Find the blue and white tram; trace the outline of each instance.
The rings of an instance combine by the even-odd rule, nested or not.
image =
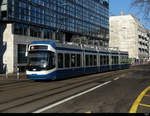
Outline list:
[[[129,68],[128,57],[128,53],[126,52],[122,52],[114,51],[106,49],[101,49],[101,48],[85,46],[72,44],[70,43],[66,44],[60,43],[56,43],[53,41],[34,41],[29,44],[28,53],[28,64],[26,72],[26,74],[29,79],[36,80],[53,80],[63,78],[67,78],[80,75],[89,74],[108,71],[115,70],[123,69],[125,68]]]

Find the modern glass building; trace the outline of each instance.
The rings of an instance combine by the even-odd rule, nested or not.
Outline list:
[[[19,37],[20,39],[24,39],[25,43],[15,43],[15,40],[14,42],[14,46],[17,45],[17,56],[21,56],[23,55],[25,50],[22,48],[25,48],[26,42],[30,42],[31,41],[36,39],[34,38],[43,39],[51,39],[55,40],[59,39],[59,41],[62,36],[63,37],[63,41],[68,42],[75,41],[75,39],[80,38],[81,42],[84,38],[84,43],[88,44],[97,45],[101,46],[108,47],[109,39],[109,0],[1,0],[0,3],[0,19],[2,23],[12,24],[11,25],[11,30],[14,37],[15,38]],[[15,59],[18,59],[17,63],[22,64],[26,62],[25,57],[19,57]],[[7,40],[4,39],[6,42]]]

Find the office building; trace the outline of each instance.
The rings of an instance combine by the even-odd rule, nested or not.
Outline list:
[[[21,67],[25,67],[27,62],[25,55],[26,47],[29,42],[37,40],[51,40],[65,42],[78,42],[86,44],[95,45],[106,47],[108,47],[109,39],[109,4],[108,0],[0,0],[0,19],[2,24],[6,24],[2,34],[3,36],[1,44],[5,44],[6,49],[2,50],[6,52],[2,53],[3,58],[0,58],[3,60],[3,64],[7,64],[8,72],[15,72],[18,66]]]

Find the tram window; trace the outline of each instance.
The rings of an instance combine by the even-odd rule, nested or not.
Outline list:
[[[116,56],[114,56],[114,64],[116,64]]]
[[[107,58],[109,57],[105,56],[106,58],[106,65],[108,65],[108,61]]]
[[[71,67],[75,67],[76,65],[76,55],[75,54],[71,54]]]
[[[106,64],[106,60],[107,62],[106,56],[103,56],[103,61],[105,66]]]
[[[114,56],[110,57],[112,58],[112,65],[116,64],[115,63],[115,59]]]
[[[117,57],[115,55],[115,64],[117,64]]]
[[[119,58],[120,57],[116,56],[116,64],[119,64]]]
[[[58,68],[63,68],[63,54],[62,53],[58,53]]]
[[[114,64],[118,64],[118,56],[114,56]]]
[[[126,60],[126,56],[124,56],[124,63],[125,65],[127,58]]]
[[[100,65],[103,65],[103,56],[101,54],[100,59]]]
[[[115,64],[115,56],[113,56],[113,64]]]
[[[94,55],[94,66],[98,65],[97,64],[97,57],[98,56]]]
[[[55,57],[54,53],[51,53],[50,57],[49,55],[49,68],[51,68],[51,69],[55,67]]]
[[[106,58],[107,57],[103,56],[103,65],[107,64],[106,63]]]
[[[123,64],[123,56],[120,56],[120,64]]]
[[[85,57],[86,61],[86,66],[89,66],[89,55],[86,55],[86,59]]]
[[[125,57],[123,55],[123,64],[125,64]]]
[[[105,65],[105,56],[103,54],[102,59],[102,65]]]
[[[106,63],[106,58],[107,57],[103,56],[103,65],[107,64]]]
[[[81,55],[79,54],[77,54],[77,67],[80,67],[81,65]]]
[[[116,64],[116,57],[115,56],[113,57],[114,61],[113,64]]]
[[[93,55],[90,55],[90,66],[93,66]]]
[[[125,59],[123,55],[122,57],[122,64],[126,63],[125,62]]]
[[[115,64],[117,64],[117,57],[115,55]]]
[[[127,55],[127,62],[125,63],[129,63],[129,59]]]
[[[107,56],[107,65],[109,65],[109,56]]]
[[[107,65],[107,56],[105,56],[105,65]]]
[[[120,64],[122,64],[122,56],[120,56]]]
[[[69,54],[65,54],[65,67],[68,68],[70,67],[70,55]]]

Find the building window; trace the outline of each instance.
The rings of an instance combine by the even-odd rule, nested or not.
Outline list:
[[[41,33],[42,29],[37,27],[30,27],[30,36],[32,37],[36,37],[41,38]]]
[[[44,38],[47,39],[52,39],[52,33],[54,32],[50,31],[52,30],[44,29]]]
[[[28,63],[27,62],[27,57],[25,56],[26,50],[26,45],[22,44],[18,44],[18,64]]]
[[[26,30],[28,30],[28,26],[23,24],[18,24],[16,22],[13,26],[13,33],[19,35],[23,35],[27,36],[28,35],[28,31]]]
[[[9,5],[8,10],[9,16],[10,18],[14,18],[13,20],[26,22],[27,24],[32,25],[32,24],[39,25],[43,28],[48,28],[55,29],[55,30],[59,29],[63,31],[75,32],[81,35],[85,35],[89,37],[103,38],[104,39],[108,37],[109,27],[109,8],[107,8],[108,4],[107,2],[101,3],[102,0],[60,0],[62,1],[56,0],[17,0],[14,4],[14,0],[9,0]],[[40,35],[40,31],[38,31],[38,35],[32,27],[31,32],[31,36],[36,37]],[[46,38],[49,39],[50,37],[49,33],[46,31],[44,31],[42,36],[45,36],[42,38]],[[67,1],[67,5],[61,5],[66,3]],[[4,18],[6,14],[4,11]],[[59,19],[63,19],[64,20],[59,20]]]

